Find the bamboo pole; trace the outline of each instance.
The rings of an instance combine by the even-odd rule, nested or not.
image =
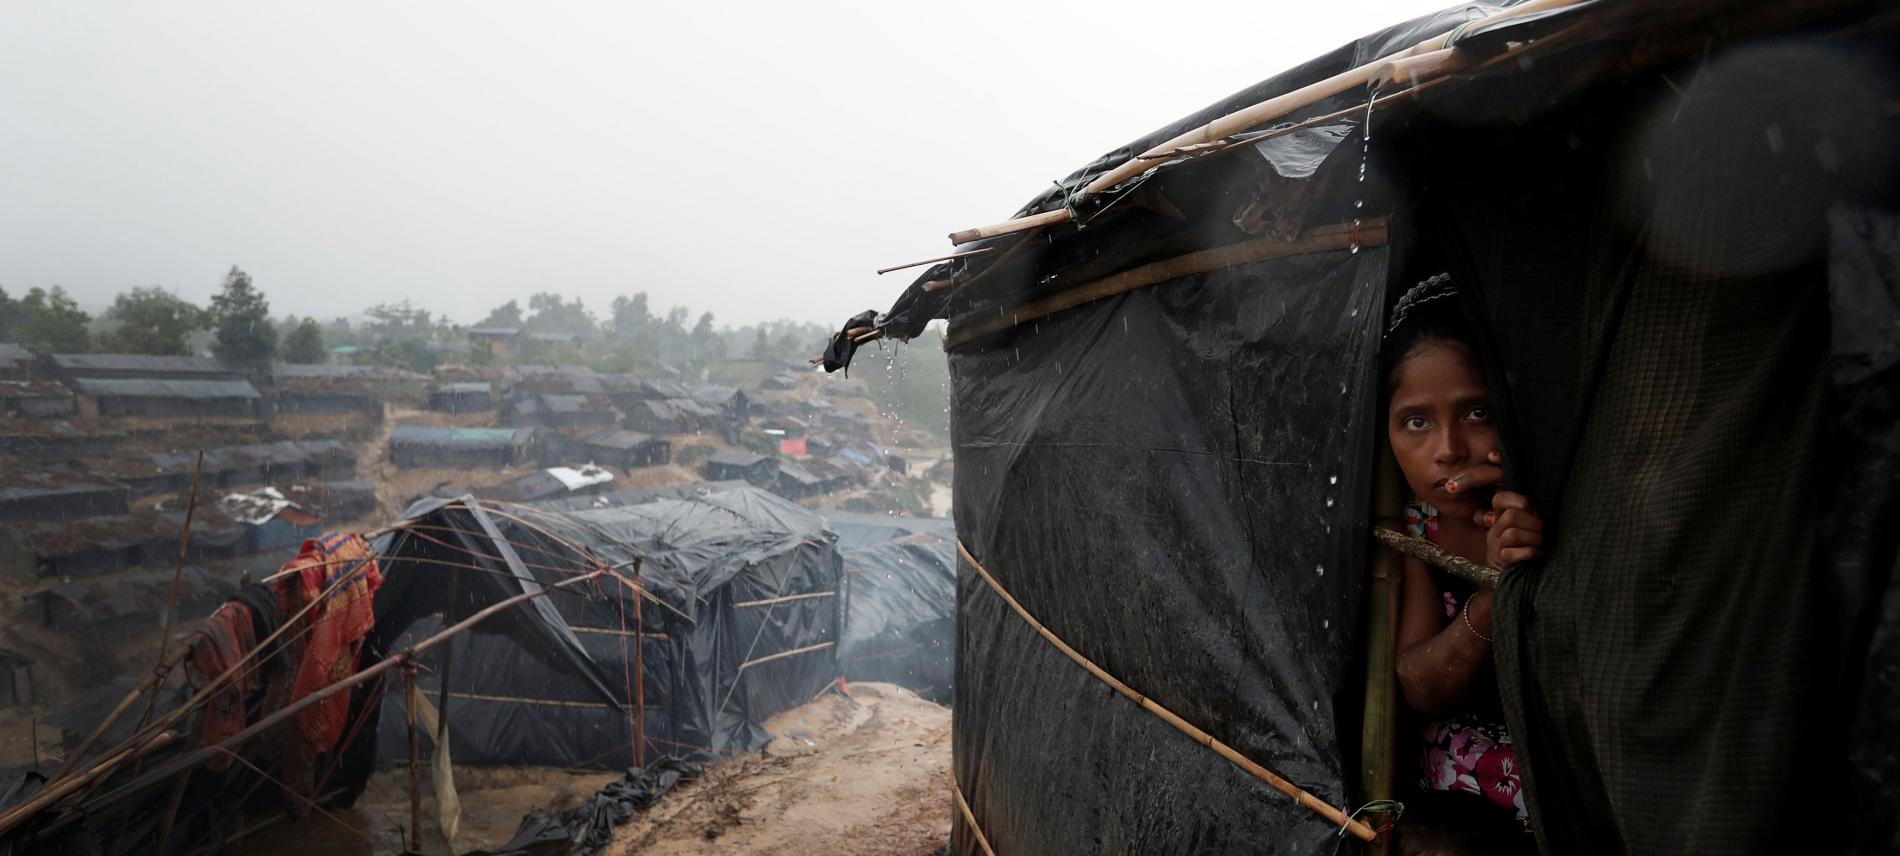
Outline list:
[[[989,253],[995,251],[996,247],[985,247],[969,251],[954,253],[938,257],[912,262],[877,270],[878,275],[928,264],[940,262]]]
[[[188,549],[191,526],[194,516],[204,454],[202,448],[197,455],[188,502],[175,563],[174,574],[169,592],[166,613],[154,672],[161,685],[168,670],[166,665],[169,642],[174,628],[183,563]],[[146,708],[139,721],[140,728],[149,723],[155,711],[159,693],[156,687],[148,699]]]
[[[123,748],[82,772],[50,785],[31,798],[0,815],[0,838],[5,835],[29,817],[100,776],[109,772],[128,759],[143,756],[171,742],[175,735],[169,731],[161,731],[144,743],[134,747]]]
[[[1371,557],[1367,615],[1368,641],[1361,747],[1361,798],[1368,802],[1392,799],[1395,774],[1397,718],[1396,672],[1398,608],[1403,566],[1401,554],[1375,546]],[[1376,523],[1403,523],[1403,500],[1396,463],[1383,439],[1377,443],[1372,515]],[[1390,842],[1382,838],[1368,844],[1367,851],[1370,856],[1384,856]]]
[[[184,755],[147,774],[145,779],[164,778],[197,766],[219,751],[227,750],[280,723],[335,693],[358,686],[504,610],[554,591],[594,579],[606,573],[604,569],[576,576],[560,582],[546,585],[536,591],[518,594],[490,606],[401,652],[285,706],[248,727],[212,746],[204,747]],[[100,764],[70,782],[46,789],[32,799],[0,815],[0,837],[4,835],[53,802],[103,772],[107,772],[125,757],[120,755]],[[135,780],[99,797],[96,804],[109,804],[142,788],[145,781]]]
[[[758,600],[737,602],[732,604],[732,608],[748,608],[773,605],[781,603],[837,596],[837,591],[823,591],[777,597]]]
[[[755,666],[782,659],[827,649],[833,647],[835,643],[830,641],[780,652],[744,662],[738,667],[740,671]]]
[[[1501,576],[1500,570],[1483,566],[1449,552],[1427,540],[1383,525],[1374,525],[1373,532],[1375,539],[1386,546],[1440,568],[1461,579],[1488,588],[1494,588]]]
[[[422,846],[421,835],[420,772],[419,739],[417,731],[416,713],[419,697],[415,681],[415,663],[406,660],[401,670],[405,688],[405,712],[408,741],[409,761],[408,765],[409,779],[410,824],[409,839],[411,849],[420,852]]]
[[[969,806],[955,780],[952,772],[951,786],[954,799],[961,814],[976,840],[980,848],[986,856],[995,856],[995,851],[988,840],[986,835],[976,820]]]
[[[1301,254],[1348,249],[1352,246],[1382,246],[1388,241],[1385,218],[1367,218],[1358,225],[1340,224],[1317,227],[1290,241],[1269,237],[1192,252],[1139,266],[1083,284],[1025,304],[1006,314],[952,327],[944,343],[948,350],[980,337],[1080,305],[1182,277],[1241,265]]]
[[[1376,831],[1363,822],[1353,818],[1344,810],[1326,803],[1230,747],[1207,732],[1186,721],[1113,676],[1072,648],[1031,615],[969,552],[959,538],[957,542],[958,553],[1011,609],[1041,636],[1071,660],[1123,696],[1241,769],[1310,810],[1364,841],[1373,841],[1377,836]]]
[[[1452,61],[1439,56],[1412,66],[1403,61],[1452,50],[1451,39],[1463,26],[1319,81],[1233,112],[1158,144],[1102,174],[1074,194],[1066,207],[986,226],[954,232],[950,236],[952,245],[1061,224],[1070,219],[1069,208],[1147,171],[1155,160],[1222,144],[1225,139],[1266,124],[1330,97],[1395,76],[1420,77],[1440,65],[1448,72],[1460,68],[1465,60]],[[1489,24],[1572,5],[1581,0],[1532,0],[1476,20]]]

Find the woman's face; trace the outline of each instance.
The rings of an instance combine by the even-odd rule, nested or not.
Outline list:
[[[1405,478],[1415,495],[1447,514],[1468,518],[1489,505],[1489,495],[1446,493],[1442,488],[1447,479],[1487,462],[1489,453],[1500,449],[1483,376],[1470,351],[1463,344],[1443,339],[1427,339],[1416,344],[1400,362],[1388,416],[1388,441]]]

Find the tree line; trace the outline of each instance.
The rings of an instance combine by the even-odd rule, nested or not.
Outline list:
[[[685,306],[654,313],[644,292],[614,298],[603,318],[577,299],[546,291],[529,296],[525,310],[516,299],[496,307],[473,328],[511,328],[519,333],[504,354],[467,335],[469,328],[406,301],[371,305],[355,317],[339,316],[325,323],[314,317],[272,319],[267,297],[244,271],[234,265],[208,306],[201,307],[157,286],[135,288],[121,294],[96,318],[80,307],[62,287],[33,288],[17,299],[0,287],[0,342],[14,342],[41,354],[99,352],[174,355],[210,353],[235,366],[262,371],[273,361],[310,364],[337,361],[405,368],[426,373],[443,362],[580,364],[613,372],[692,371],[730,359],[804,358],[816,353],[831,331],[823,325],[783,320],[736,328],[717,326],[710,311],[695,318]]]

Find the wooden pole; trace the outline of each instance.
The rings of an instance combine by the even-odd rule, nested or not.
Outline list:
[[[985,833],[977,822],[968,804],[955,781],[953,771],[951,783],[953,796],[960,813],[985,856],[995,856],[995,851],[988,840]]]
[[[285,706],[215,745],[201,748],[173,760],[148,774],[145,780],[167,777],[190,769],[206,761],[215,753],[238,745],[336,693],[362,684],[502,611],[534,598],[597,578],[608,572],[602,569],[580,575],[505,599],[401,652]],[[123,750],[84,773],[42,791],[32,799],[0,814],[0,837],[4,835],[49,805],[102,773],[109,772],[130,755],[130,750]],[[98,798],[98,804],[109,804],[142,788],[144,780],[136,780]],[[155,747],[155,740],[140,755]],[[71,821],[61,820],[55,827]]]
[[[175,563],[174,575],[169,592],[165,621],[160,639],[155,670],[161,685],[168,670],[167,661],[167,651],[175,620],[183,563],[187,552],[202,468],[204,453],[202,448],[197,455],[188,502]],[[159,693],[155,686],[139,722],[140,727],[146,725],[154,714]]]
[[[1032,616],[968,551],[958,538],[957,545],[958,554],[1020,618],[1060,652],[1118,693],[1239,768],[1364,841],[1373,841],[1378,834],[1364,822],[1354,819],[1344,810],[1317,798],[1148,698],[1109,673],[1079,653]]]
[[[175,737],[171,732],[163,730],[142,745],[124,748],[78,774],[51,784],[27,801],[0,815],[0,837],[10,832],[27,818],[83,786],[95,778],[116,768],[119,764],[132,757],[141,757],[169,743]]]
[[[419,697],[415,682],[415,663],[406,661],[401,669],[405,688],[405,711],[407,727],[409,756],[410,848],[420,853],[421,848],[420,762],[416,715]]]
[[[1481,565],[1451,553],[1427,540],[1385,525],[1374,525],[1373,532],[1375,539],[1386,546],[1440,568],[1456,577],[1486,588],[1494,588],[1502,575],[1499,570]]]
[[[1367,657],[1361,752],[1361,798],[1366,801],[1390,800],[1393,794],[1396,757],[1396,647],[1399,597],[1403,568],[1402,555],[1375,545],[1371,555],[1367,615]],[[1396,464],[1383,438],[1377,443],[1372,515],[1375,522],[1403,524],[1403,501]],[[1369,843],[1366,850],[1370,856],[1385,856],[1390,841],[1382,838]]]
[[[988,253],[994,251],[996,247],[987,247],[964,252],[954,253],[947,255],[913,262],[877,270],[878,275],[928,264]]]

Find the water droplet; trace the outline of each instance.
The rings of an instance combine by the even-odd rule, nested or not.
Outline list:
[[[1355,209],[1359,209],[1363,208],[1363,200],[1357,200],[1354,205]]]
[[[1353,244],[1350,248],[1350,254],[1356,254],[1360,251],[1360,247],[1357,244]]]
[[[1334,484],[1335,486],[1338,482],[1338,478],[1337,475],[1330,475],[1329,478],[1329,484]]]
[[[1318,711],[1320,702],[1316,699],[1313,703],[1313,709]]]
[[[1330,629],[1330,619],[1323,619],[1322,624],[1322,629]]]
[[[1323,577],[1325,573],[1325,569],[1323,565],[1316,565],[1316,574]]]
[[[1333,498],[1326,498],[1325,506],[1329,508],[1333,507],[1335,503]]]

